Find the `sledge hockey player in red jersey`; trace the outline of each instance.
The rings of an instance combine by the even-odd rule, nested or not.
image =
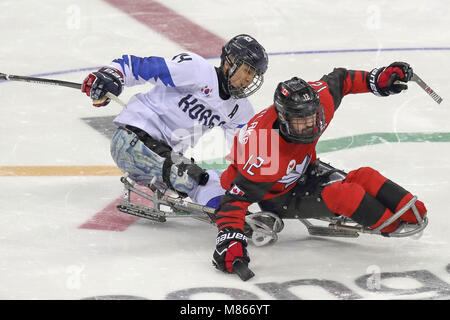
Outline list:
[[[371,92],[379,96],[389,96],[407,89],[407,84],[413,73],[412,68],[405,62],[395,62],[387,67],[377,68],[369,72],[337,68],[317,81],[308,82],[296,77],[280,83],[275,90],[274,104],[256,115],[240,131],[235,137],[234,144],[228,159],[231,163],[221,176],[221,185],[227,192],[222,198],[216,213],[216,224],[219,230],[213,260],[215,267],[225,272],[233,272],[233,263],[239,261],[248,265],[250,260],[246,249],[247,239],[245,228],[245,217],[248,207],[253,203],[258,203],[262,210],[274,213],[281,218],[312,218],[345,216],[362,226],[374,229],[382,225],[413,198],[412,194],[370,167],[365,167],[346,173],[323,163],[317,157],[315,148],[319,138],[329,125],[344,96],[350,94]],[[387,234],[393,232],[399,227],[400,221],[418,223],[413,209],[409,208],[400,218],[385,226],[380,232]],[[416,200],[415,206],[423,219],[427,211],[423,202]],[[338,173],[339,179],[331,178]]]

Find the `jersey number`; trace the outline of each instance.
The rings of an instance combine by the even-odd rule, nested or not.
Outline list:
[[[189,56],[190,55],[186,53],[182,53],[180,54],[179,54],[173,57],[172,60],[179,59],[177,62],[178,63],[185,61],[188,61],[193,59]]]
[[[243,171],[248,165],[248,169],[246,171],[248,174],[253,176],[256,173],[252,172],[253,167],[254,168],[260,168],[264,162],[264,159],[258,156],[256,159],[257,162],[253,163],[249,165],[250,162],[254,155],[252,153],[249,158],[245,165],[244,164]]]
[[[324,82],[320,81],[316,81],[318,82],[313,82],[309,83],[311,86],[316,87],[315,89],[317,93],[318,93],[323,90],[327,88],[327,87]],[[324,87],[321,87],[322,86]],[[319,88],[320,87],[322,88]]]

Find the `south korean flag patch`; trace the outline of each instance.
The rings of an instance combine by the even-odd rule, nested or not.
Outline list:
[[[205,86],[201,89],[201,91],[205,97],[209,97],[211,95],[212,91],[212,89],[210,89],[207,85]]]

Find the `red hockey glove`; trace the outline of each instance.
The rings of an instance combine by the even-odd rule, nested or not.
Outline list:
[[[248,256],[246,248],[247,244],[247,238],[242,231],[230,227],[226,227],[219,232],[216,241],[216,249],[213,255],[213,265],[218,269],[225,272],[233,273],[233,262],[238,259],[243,261],[247,266],[251,259]]]
[[[109,98],[105,97],[105,94],[109,92],[117,96],[122,92],[123,88],[124,81],[122,73],[118,70],[113,68],[108,67],[104,67],[95,72],[88,75],[83,82],[81,90],[93,99],[93,106],[97,107],[106,106],[110,102]]]
[[[413,74],[413,71],[409,64],[402,62],[395,62],[387,67],[377,68],[373,69],[368,75],[368,82],[369,88],[375,95],[382,96],[388,96],[392,94],[397,94],[404,90],[408,88],[406,84],[411,78]],[[404,83],[399,83],[398,80]]]

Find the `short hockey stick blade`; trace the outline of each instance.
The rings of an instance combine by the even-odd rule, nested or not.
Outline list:
[[[418,76],[414,73],[411,79],[411,81],[413,81],[417,83],[431,98],[439,104],[443,101],[443,98],[441,97],[433,90]]]
[[[232,269],[233,267],[233,272],[237,274],[240,278],[241,280],[246,281],[250,279],[255,275],[248,267],[247,263],[246,263],[241,259],[237,259],[233,262]]]

